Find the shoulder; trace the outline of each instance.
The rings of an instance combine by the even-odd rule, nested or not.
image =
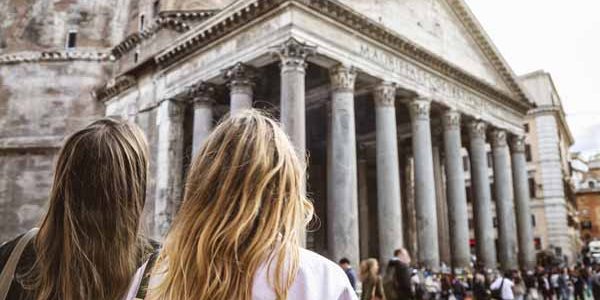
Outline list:
[[[348,278],[342,268],[330,260],[314,252],[304,249],[300,249],[299,262],[299,270],[294,284],[291,291],[292,295],[300,291],[307,293],[303,299],[357,299]]]

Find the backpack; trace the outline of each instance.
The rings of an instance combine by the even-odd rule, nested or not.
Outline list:
[[[502,295],[503,285],[505,280],[502,276],[501,280],[501,284],[500,287],[496,289],[492,289],[491,292],[491,297],[492,299],[496,299],[503,300]]]

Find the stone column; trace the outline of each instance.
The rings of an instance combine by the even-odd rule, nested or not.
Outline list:
[[[519,250],[519,260],[521,267],[527,270],[534,270],[536,263],[534,246],[533,241],[533,230],[531,222],[530,197],[528,181],[527,166],[525,154],[525,146],[524,137],[520,137],[514,136],[511,141],[512,155],[512,166],[515,202],[518,232]]]
[[[434,128],[433,139],[433,148],[432,146],[434,174],[436,199],[436,209],[438,233],[438,242],[440,253],[440,263],[446,266],[451,266],[450,235],[448,213],[443,163],[443,157],[440,149],[442,140],[440,131]]]
[[[306,144],[306,118],[305,95],[306,58],[310,55],[314,54],[315,48],[299,42],[294,39],[290,39],[280,46],[275,52],[281,60],[281,112],[280,119],[283,127],[293,143],[300,158],[304,161]]]
[[[212,130],[213,126],[213,106],[216,87],[212,84],[207,82],[200,82],[193,85],[188,92],[188,98],[192,101],[194,110],[193,131],[193,136],[192,155],[195,156]]]
[[[460,115],[457,111],[451,110],[443,113],[444,139],[445,163],[447,190],[447,201],[450,232],[450,244],[452,260],[452,267],[462,269],[470,267],[470,249],[469,242],[468,211],[462,155],[461,150],[462,146],[461,139],[461,121]]]
[[[230,105],[231,115],[241,111],[252,108],[253,98],[254,81],[256,72],[253,67],[240,63],[239,63],[224,71],[224,77],[228,82],[228,86],[230,89]]]
[[[486,123],[479,121],[473,121],[469,123],[470,152],[469,154],[471,162],[471,184],[474,196],[473,213],[475,224],[476,249],[478,261],[486,268],[495,269],[497,262],[491,201],[491,196],[489,176],[489,171],[487,162],[486,139]]]
[[[385,263],[393,256],[394,250],[403,246],[402,218],[401,207],[399,166],[396,115],[395,103],[396,89],[391,83],[381,83],[375,90],[374,96],[376,112],[376,151],[377,173],[377,200],[378,217],[380,260]]]
[[[492,133],[492,147],[494,167],[494,186],[496,205],[496,212],[498,223],[498,246],[500,265],[503,270],[510,270],[518,268],[516,253],[517,253],[516,227],[514,214],[515,214],[513,199],[512,180],[510,156],[505,131],[496,129]]]
[[[360,260],[369,258],[370,235],[369,232],[369,218],[368,173],[368,161],[364,154],[358,160],[358,191],[359,213],[359,229],[360,251]]]
[[[157,117],[157,144],[155,190],[155,207],[154,211],[155,221],[154,236],[158,238],[164,237],[170,228],[172,217],[175,215],[181,201],[182,194],[183,168],[183,130],[184,110],[180,103],[170,99],[166,99],[161,102],[158,108]]]
[[[338,66],[331,70],[332,99],[331,104],[331,149],[328,160],[329,175],[328,182],[328,192],[327,225],[329,256],[336,261],[343,257],[347,257],[353,265],[357,265],[359,260],[359,235],[357,189],[357,170],[355,124],[354,101],[354,86],[356,74],[352,67]]]
[[[434,270],[438,270],[440,265],[439,254],[435,189],[431,187],[435,184],[433,166],[431,134],[430,121],[430,110],[431,100],[420,98],[409,102],[409,108],[411,117],[412,129],[412,138],[414,161],[415,198],[417,225],[418,255],[418,263],[423,266]]]

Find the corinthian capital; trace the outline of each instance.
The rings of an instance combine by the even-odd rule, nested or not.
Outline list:
[[[486,136],[487,124],[484,122],[479,120],[475,120],[470,122],[469,122],[468,126],[470,138],[477,138],[484,139],[485,141]]]
[[[395,104],[396,90],[395,86],[389,82],[383,82],[375,88],[374,93],[375,106],[381,106],[394,107]]]
[[[417,98],[417,99],[410,101],[408,105],[411,118],[414,120],[429,120],[430,118],[430,114],[431,100],[424,98]]]
[[[316,53],[316,47],[305,44],[300,42],[293,38],[291,38],[282,44],[282,45],[272,48],[272,53],[280,58],[281,64],[282,69],[291,68],[304,70],[306,67],[306,58]]]
[[[491,143],[493,148],[499,147],[503,147],[507,146],[507,138],[506,131],[499,129],[494,129],[491,134],[491,139],[492,137]]]
[[[254,86],[254,81],[256,77],[256,70],[255,68],[240,62],[237,62],[234,66],[223,71],[223,75],[224,79],[228,81],[229,86],[241,86],[239,85],[248,86]]]
[[[444,130],[460,130],[461,120],[461,116],[459,112],[455,110],[448,110],[443,113],[442,119]]]
[[[512,137],[510,140],[510,141],[512,152],[517,153],[521,153],[525,152],[525,136],[512,136]]]
[[[356,70],[352,67],[348,67],[343,65],[339,65],[330,70],[330,74],[332,89],[335,91],[354,91],[354,89],[356,78]]]
[[[207,82],[201,81],[190,86],[186,92],[186,95],[189,100],[195,104],[213,103],[216,91],[216,87],[214,84]]]

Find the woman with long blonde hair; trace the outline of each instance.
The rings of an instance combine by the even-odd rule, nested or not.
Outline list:
[[[148,164],[147,153],[147,143],[141,130],[132,124],[108,118],[97,121],[70,136],[65,142],[58,156],[54,174],[54,181],[50,195],[48,211],[42,221],[38,232],[32,231],[0,247],[0,267],[3,271],[0,287],[0,298],[2,300],[3,284],[7,299],[72,300],[112,300],[124,298],[134,272],[153,250],[149,242],[140,235],[140,219],[144,205]]]
[[[183,203],[169,234],[150,283],[149,299],[171,299],[175,300],[200,299],[222,300],[229,299],[241,300],[258,299],[355,299],[350,283],[341,268],[334,263],[314,253],[300,248],[300,232],[312,216],[313,208],[303,192],[304,168],[290,141],[279,125],[269,118],[254,110],[249,110],[229,117],[216,127],[194,160],[188,175]]]
[[[386,298],[384,293],[382,279],[379,273],[379,264],[377,260],[373,258],[368,259],[364,260],[360,263],[360,269],[359,276],[362,283],[362,291],[361,295],[360,300],[385,300]]]

